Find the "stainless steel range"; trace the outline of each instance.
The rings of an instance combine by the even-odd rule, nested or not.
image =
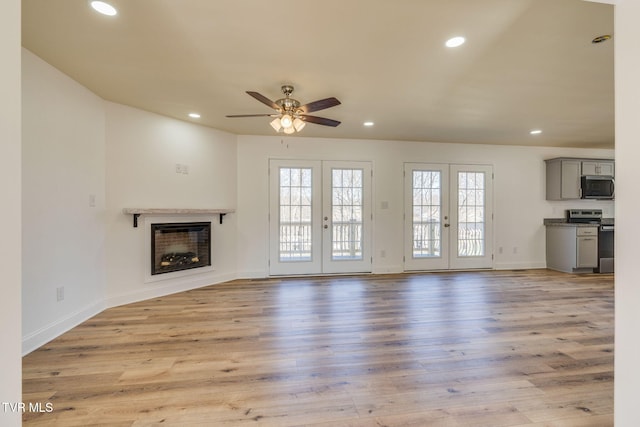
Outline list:
[[[600,273],[614,273],[614,237],[615,227],[613,219],[602,219],[602,209],[570,209],[566,211],[567,218],[567,222],[572,223],[577,223],[598,224],[598,267],[593,271]]]
[[[581,223],[596,224],[600,224],[602,220],[602,209],[570,209],[566,211],[567,222],[572,223]]]

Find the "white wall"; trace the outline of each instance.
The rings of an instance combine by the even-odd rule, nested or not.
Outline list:
[[[122,214],[122,209],[128,207],[167,208],[236,208],[236,136],[201,126],[153,114],[103,100],[28,51],[22,50],[23,101],[22,240],[23,244],[22,287],[23,311],[22,329],[23,353],[29,352],[107,307],[229,280],[236,277],[236,219],[234,214],[228,214],[220,225],[217,216],[196,217],[197,220],[212,220],[212,259],[215,269],[204,273],[194,270],[180,279],[169,275],[163,280],[147,281],[148,257],[145,251],[150,239],[145,234],[145,226],[153,217],[142,216],[139,228],[133,228],[131,215]],[[177,174],[175,164],[188,165],[189,174]],[[64,286],[64,300],[57,302],[57,290]],[[190,220],[183,216],[164,218],[173,221]]]
[[[0,198],[2,205],[0,212],[0,221],[4,226],[3,235],[0,241],[0,264],[2,268],[2,298],[0,298],[0,335],[2,339],[2,349],[0,353],[0,402],[21,402],[21,300],[20,290],[21,278],[21,120],[20,29],[20,10],[21,4],[19,0],[4,0],[0,6],[0,56],[2,64],[0,70],[0,156],[3,165],[0,169]],[[19,426],[21,418],[20,414],[0,411],[0,426]]]
[[[393,141],[378,141],[240,136],[238,140],[238,274],[243,277],[261,277],[268,274],[268,183],[266,178],[269,158],[315,159],[320,160],[364,160],[373,162],[374,174],[373,184],[374,222],[374,258],[373,269],[374,273],[399,272],[403,270],[403,177],[403,163],[410,162],[480,164],[492,164],[494,171],[494,227],[495,269],[545,268],[545,240],[542,222],[544,217],[563,217],[565,208],[574,207],[601,207],[609,218],[614,216],[613,202],[599,201],[550,202],[545,200],[545,172],[544,159],[563,156],[613,158],[613,150],[559,149],[558,148],[424,143]],[[383,201],[388,203],[389,209],[380,209]],[[503,248],[502,254],[498,253],[499,246]],[[380,257],[384,249],[386,257]]]
[[[215,271],[206,273],[187,275],[182,278],[145,282],[147,259],[145,248],[149,243],[145,235],[145,228],[155,217],[141,216],[139,228],[133,228],[131,215],[123,215],[122,208],[236,208],[236,135],[146,112],[107,101],[107,210],[106,214],[107,234],[107,305],[111,306],[228,280],[235,278],[236,266],[236,215],[228,214],[220,225],[217,216],[204,217],[212,221],[212,261]],[[176,173],[176,164],[188,166],[188,174]],[[182,216],[176,216],[177,221],[192,220]]]
[[[640,413],[638,409],[638,393],[637,388],[640,383],[640,338],[638,332],[640,328],[640,282],[638,278],[638,243],[640,239],[640,231],[637,214],[640,210],[640,193],[638,189],[638,161],[640,157],[640,86],[637,81],[640,74],[640,50],[638,43],[640,36],[640,2],[633,0],[619,1],[615,10],[616,141],[617,192],[616,207],[616,253],[615,308],[616,312],[615,331],[615,426],[640,426]]]
[[[105,232],[104,219],[105,197],[105,141],[104,136],[105,120],[103,100],[23,48],[22,61],[23,93],[23,169],[22,173],[23,195],[23,323],[24,351],[28,352],[102,310],[105,291]],[[57,302],[57,290],[60,286],[64,288],[64,300]],[[95,199],[95,206],[90,206],[90,198]]]

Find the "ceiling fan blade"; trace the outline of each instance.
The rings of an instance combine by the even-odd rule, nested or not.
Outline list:
[[[245,114],[241,115],[227,115],[224,117],[231,118],[252,117],[275,117],[279,115],[277,114]]]
[[[315,101],[301,106],[299,109],[306,113],[314,112],[336,106],[342,104],[339,100],[334,97],[324,99]]]
[[[263,95],[257,92],[249,91],[245,92],[264,104],[276,110],[280,110],[280,107],[274,102]]]
[[[301,114],[300,119],[306,122],[322,125],[327,126],[336,127],[342,122],[334,120],[326,118]]]

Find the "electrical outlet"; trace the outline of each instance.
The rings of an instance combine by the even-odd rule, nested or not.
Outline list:
[[[96,196],[94,194],[90,194],[89,197],[89,207],[95,207],[96,205]]]
[[[386,258],[386,249],[385,251],[384,249],[380,251],[380,257],[382,258]]]
[[[182,165],[180,164],[175,164],[175,172],[178,174],[182,173]]]
[[[64,299],[64,286],[62,286],[56,288],[56,294],[57,302],[63,301]]]

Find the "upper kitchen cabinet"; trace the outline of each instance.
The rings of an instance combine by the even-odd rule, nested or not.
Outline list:
[[[580,199],[580,193],[581,161],[578,159],[565,159],[560,158],[556,159],[546,160],[546,200],[559,200]]]
[[[582,175],[599,175],[614,176],[614,161],[582,161]]]
[[[581,176],[586,175],[614,176],[614,161],[606,159],[555,158],[553,159],[545,160],[546,166],[546,200],[572,200],[581,198]]]

